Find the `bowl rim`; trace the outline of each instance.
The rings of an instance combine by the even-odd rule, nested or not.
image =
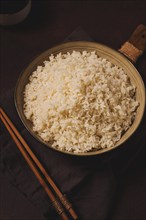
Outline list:
[[[42,144],[48,147],[48,148],[65,154],[77,156],[91,156],[105,153],[113,150],[118,148],[126,142],[135,132],[139,126],[142,120],[144,114],[146,102],[145,95],[145,86],[142,78],[140,74],[133,64],[122,54],[120,52],[113,49],[103,44],[95,42],[87,41],[71,41],[59,44],[58,44],[44,51],[35,57],[23,70],[18,78],[15,88],[14,93],[14,100],[16,109],[19,116],[23,124],[30,134],[37,140]],[[19,104],[19,95],[20,83],[25,75],[32,65],[34,68],[34,64],[38,62],[41,58],[45,56],[49,57],[50,55],[54,53],[55,54],[59,53],[58,50],[62,50],[67,52],[67,50],[74,50],[72,49],[76,47],[81,48],[85,47],[89,47],[85,49],[93,48],[91,49],[96,50],[103,52],[108,51],[108,56],[110,55],[114,56],[115,62],[117,59],[117,62],[122,61],[122,65],[127,65],[129,69],[133,69],[141,85],[142,97],[143,95],[142,111],[140,117],[135,127],[129,136],[123,141],[120,144],[116,143],[113,147],[101,149],[93,151],[90,152],[90,151],[82,153],[72,152],[58,149],[53,147],[46,142],[42,139],[30,128],[29,124],[31,124],[29,120],[25,118],[24,113],[23,115],[21,107]],[[27,79],[28,79],[32,72],[30,72]],[[127,133],[129,129],[125,132]]]

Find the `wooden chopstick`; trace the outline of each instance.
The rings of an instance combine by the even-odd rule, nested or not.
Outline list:
[[[46,183],[43,179],[38,171],[32,161],[29,157],[28,155],[23,148],[22,144],[21,143],[17,138],[13,132],[13,131],[2,114],[0,114],[0,117],[2,121],[6,127],[16,144],[16,145],[20,151],[30,167],[38,180],[46,192],[52,202],[54,207],[59,215],[60,215],[63,220],[69,220],[65,213],[64,214],[64,210],[63,210],[61,205],[60,204],[56,199],[52,192],[51,191],[48,187]]]
[[[35,165],[38,167],[45,177],[48,182],[51,186],[59,198],[61,202],[64,206],[69,212],[73,219],[76,220],[78,219],[77,215],[73,209],[72,206],[67,199],[61,192],[56,185],[52,179],[48,174],[40,162],[34,154],[29,147],[16,128],[6,114],[2,108],[0,106],[0,113],[1,119],[4,124],[15,142],[18,148],[21,152],[32,170],[39,181],[48,195],[57,211],[63,219],[68,219],[58,201],[57,201],[45,182],[39,173]],[[23,148],[24,146],[25,150]],[[27,150],[27,154],[26,152]],[[29,157],[28,155],[29,153]]]

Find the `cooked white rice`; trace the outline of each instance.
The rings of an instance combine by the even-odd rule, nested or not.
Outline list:
[[[49,143],[56,149],[79,153],[104,148],[109,148],[113,147],[123,134],[131,125],[134,119],[138,105],[139,105],[135,98],[136,87],[132,85],[129,78],[123,69],[113,64],[104,58],[97,56],[95,51],[91,52],[85,51],[81,53],[77,51],[73,51],[72,53],[63,54],[59,53],[55,58],[52,54],[49,58],[49,61],[45,61],[43,66],[38,66],[37,68],[30,77],[30,82],[26,85],[24,93],[24,114],[33,124],[33,130],[44,140]]]

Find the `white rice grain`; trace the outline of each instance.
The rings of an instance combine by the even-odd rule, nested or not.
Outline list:
[[[72,53],[62,54],[58,54],[55,58],[52,54],[49,58],[49,61],[45,61],[43,66],[38,66],[37,68],[30,77],[30,82],[26,85],[24,93],[24,114],[33,124],[33,130],[44,140],[50,143],[54,148],[71,152],[81,153],[90,151],[94,149],[109,148],[114,146],[121,136],[131,125],[135,116],[137,108],[139,104],[135,98],[136,87],[132,85],[128,76],[123,69],[113,64],[104,58],[96,56],[95,51],[91,52],[84,51],[81,53],[77,51],[73,51]]]

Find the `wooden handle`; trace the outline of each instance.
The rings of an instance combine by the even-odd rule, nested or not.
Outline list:
[[[143,53],[146,48],[146,26],[145,26],[142,24],[140,24],[133,33],[130,37],[128,41],[125,42],[119,50],[121,53],[125,55],[128,59],[134,63],[137,61],[137,60]]]

